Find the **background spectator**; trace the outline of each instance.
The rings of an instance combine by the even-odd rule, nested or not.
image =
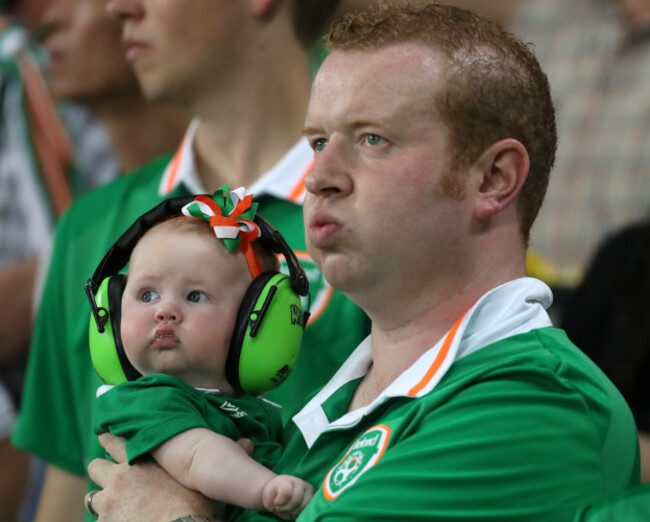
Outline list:
[[[8,438],[21,392],[25,361],[31,332],[33,299],[39,259],[46,259],[55,222],[64,212],[74,197],[115,178],[125,168],[130,169],[172,148],[182,133],[188,119],[177,111],[155,106],[142,98],[136,81],[121,52],[119,25],[107,15],[101,3],[75,0],[32,1],[24,0],[3,3],[0,21],[0,298],[7,305],[0,321],[0,384],[10,392],[1,394],[12,399],[1,411],[0,457],[5,464],[0,472],[0,502],[7,517],[16,517],[29,469],[29,458],[11,445]],[[44,40],[52,57],[35,41],[31,33]]]
[[[166,197],[213,191],[221,185],[246,186],[258,197],[260,211],[276,226],[298,254],[310,280],[312,314],[297,365],[290,378],[268,398],[287,406],[301,399],[332,374],[369,329],[364,312],[328,285],[305,251],[302,215],[303,181],[313,162],[313,152],[300,136],[311,83],[309,51],[339,4],[331,1],[304,2],[300,0],[255,2],[225,0],[169,2],[150,2],[139,0],[116,0],[103,4],[122,22],[126,51],[146,98],[184,109],[196,117],[173,157],[163,157],[75,201],[58,228],[53,255],[34,334],[24,397],[13,439],[16,444],[46,459],[48,464],[37,520],[51,522],[80,520],[83,515],[82,500],[86,485],[86,466],[90,457],[103,453],[92,432],[90,420],[98,379],[91,364],[87,346],[89,307],[81,289],[108,248],[136,217]],[[37,427],[45,423],[53,427],[47,434]],[[337,350],[330,349],[336,340]]]

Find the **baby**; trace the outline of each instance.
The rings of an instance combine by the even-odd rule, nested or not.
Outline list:
[[[184,217],[170,219],[154,226],[145,233],[132,251],[123,294],[120,330],[123,347],[130,362],[144,377],[111,388],[97,398],[94,415],[94,429],[97,434],[108,431],[125,438],[129,463],[147,453],[180,483],[222,503],[217,516],[222,516],[227,504],[255,510],[268,510],[287,520],[295,519],[313,495],[313,486],[295,477],[274,474],[269,468],[279,458],[281,425],[278,407],[260,398],[237,394],[226,378],[225,363],[240,303],[257,270],[278,270],[278,258],[260,242],[251,242],[246,257],[242,248],[227,249],[204,218]],[[252,440],[256,447],[253,459],[235,441],[244,437]],[[246,240],[247,234],[241,234],[238,240]]]

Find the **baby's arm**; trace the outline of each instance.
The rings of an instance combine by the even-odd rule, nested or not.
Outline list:
[[[208,497],[225,503],[237,505],[247,509],[272,511],[284,518],[297,516],[313,494],[313,488],[305,482],[294,477],[279,476],[255,461],[233,440],[204,428],[194,428],[181,433],[158,446],[151,453],[155,460],[169,473],[186,487],[197,490]]]

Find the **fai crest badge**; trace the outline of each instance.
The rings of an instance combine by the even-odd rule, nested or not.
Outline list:
[[[359,477],[378,462],[382,456],[388,444],[391,432],[389,427],[382,424],[370,428],[353,443],[341,461],[329,471],[323,482],[323,493],[326,499],[332,500],[338,497],[345,489],[354,484]]]

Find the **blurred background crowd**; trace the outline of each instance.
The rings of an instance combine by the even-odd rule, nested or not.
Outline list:
[[[528,273],[547,282],[554,291],[553,321],[606,372],[628,401],[637,421],[642,452],[642,481],[650,480],[650,308],[646,297],[650,292],[650,0],[613,0],[470,0],[442,2],[470,9],[501,24],[531,44],[549,78],[557,113],[560,146],[545,203],[532,231]],[[3,312],[0,319],[0,519],[9,522],[33,520],[38,505],[45,464],[14,446],[9,437],[18,415],[34,317],[40,306],[49,306],[39,300],[56,224],[74,198],[177,149],[194,113],[145,95],[128,61],[121,40],[120,18],[140,16],[128,0],[96,0],[0,0],[0,297]],[[351,10],[362,8],[371,0],[342,0],[326,18],[331,21]],[[311,77],[326,54],[321,44],[312,47],[309,73]]]

